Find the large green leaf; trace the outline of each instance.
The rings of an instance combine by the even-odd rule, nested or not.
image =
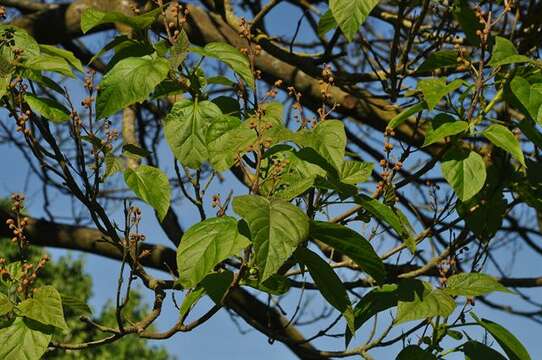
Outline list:
[[[461,273],[451,276],[447,281],[447,287],[443,291],[448,294],[454,296],[479,296],[487,294],[494,291],[509,292],[512,292],[498,282],[495,278],[489,275],[481,273]]]
[[[423,282],[423,291],[413,291],[410,299],[401,298],[398,303],[397,314],[395,321],[398,324],[410,321],[428,318],[438,316],[447,317],[452,313],[456,306],[455,302],[452,297],[448,295],[440,289],[434,289],[430,283],[426,282]]]
[[[456,148],[451,148],[444,156],[441,162],[441,169],[444,176],[447,181],[452,187],[459,198],[463,201],[470,199],[480,191],[485,183],[486,177],[486,171],[485,164],[481,156],[474,151],[468,151]]]
[[[310,274],[323,297],[336,309],[344,316],[351,331],[355,331],[354,326],[354,316],[346,290],[340,279],[329,265],[318,255],[306,248],[299,248],[295,254],[296,258],[304,265],[308,268]]]
[[[528,80],[519,76],[515,76],[510,82],[509,86],[512,93],[519,103],[522,108],[521,110],[527,115],[531,117],[536,123],[542,124],[542,83],[530,84]]]
[[[455,80],[448,84],[447,83],[446,78],[431,78],[429,79],[420,80],[417,85],[417,89],[421,91],[429,110],[433,110],[443,97],[452,92],[458,89],[463,83],[463,81],[459,79]]]
[[[514,45],[511,41],[498,35],[495,39],[495,43],[492,51],[492,55],[488,65],[495,67],[509,64],[526,62],[530,61],[529,57],[523,55],[519,55],[517,50]]]
[[[212,42],[207,44],[204,48],[193,47],[192,51],[204,56],[215,58],[223,62],[230,67],[253,89],[255,85],[254,79],[248,58],[237,49],[229,44],[222,42]]]
[[[62,105],[55,100],[47,98],[38,97],[29,93],[28,93],[23,97],[33,112],[38,114],[48,120],[52,121],[56,123],[62,123],[68,121],[70,118],[70,112]]]
[[[150,26],[161,12],[161,8],[159,7],[149,12],[135,16],[129,16],[116,11],[103,12],[93,8],[86,8],[81,15],[81,29],[83,33],[86,33],[93,28],[100,25],[110,23],[121,23],[129,26],[136,30],[141,30]]]
[[[389,224],[398,234],[403,240],[405,244],[412,253],[414,253],[416,249],[416,243],[415,241],[412,227],[409,223],[407,218],[401,213],[399,209],[395,209],[374,199],[364,195],[356,196],[356,201],[372,215],[382,222]]]
[[[303,146],[312,148],[326,160],[339,172],[342,168],[343,162],[344,162],[346,142],[346,135],[343,122],[336,120],[328,120],[321,122],[311,131],[301,135],[299,141]]]
[[[399,297],[398,286],[397,284],[386,284],[381,287],[376,288],[364,295],[354,308],[354,330],[358,329],[368,320],[378,313],[397,306]],[[348,345],[354,333],[347,329],[345,336],[346,347]]]
[[[23,301],[17,306],[21,313],[25,317],[39,322],[45,325],[50,325],[64,330],[68,328],[64,318],[61,296],[55,288],[51,286],[44,286],[34,290],[32,297]]]
[[[21,317],[17,317],[12,323],[7,326],[0,328],[0,358],[4,360],[39,360],[47,350],[54,328],[41,325],[29,319],[25,319]]]
[[[317,221],[311,221],[310,234],[312,238],[319,240],[335,249],[337,251],[351,258],[361,269],[369,274],[379,283],[383,283],[386,277],[386,272],[384,264],[371,245],[365,238],[353,230],[343,225]]]
[[[307,216],[297,207],[283,200],[269,200],[263,197],[255,195],[247,195],[233,198],[233,210],[245,219],[248,224],[254,246],[255,260],[260,270],[260,280],[264,281],[275,273],[293,253],[300,243],[306,240],[309,234],[309,221]]]
[[[355,35],[374,7],[378,4],[379,0],[329,0],[329,6],[333,15],[343,33],[348,41],[352,41]]]
[[[472,313],[471,314],[476,321],[476,322],[492,335],[502,348],[507,355],[510,360],[532,360],[528,352],[520,341],[511,333],[506,329],[500,325],[496,323],[486,319],[480,319]]]
[[[462,350],[465,355],[465,360],[507,360],[504,356],[495,350],[488,346],[473,340],[465,342],[462,346]]]
[[[63,58],[65,60],[73,67],[79,71],[84,73],[84,69],[81,62],[72,52],[55,46],[49,45],[40,44],[39,46],[41,53]]]
[[[407,346],[397,355],[396,360],[436,360],[437,358],[428,351],[423,350],[422,348],[416,345]]]
[[[0,293],[0,316],[2,316],[8,313],[13,309],[14,305],[6,295],[2,293]]]
[[[457,61],[458,55],[457,50],[441,50],[431,53],[429,56],[418,68],[415,72],[422,72],[431,71],[442,68],[452,67],[456,67],[458,63]]]
[[[185,166],[196,169],[200,167],[208,158],[207,142],[205,137],[209,126],[213,121],[221,121],[223,116],[219,108],[213,103],[209,101],[193,101],[184,99],[174,104],[172,109],[165,119],[165,137],[175,157]],[[224,162],[218,165],[224,167]]]
[[[22,63],[22,66],[28,69],[37,71],[41,71],[54,72],[70,77],[74,78],[75,77],[69,64],[65,59],[61,57],[44,54],[40,54],[40,55],[30,58],[26,61]]]
[[[250,242],[246,237],[239,233],[237,221],[231,217],[218,217],[205,220],[191,227],[183,236],[180,244],[177,250],[177,265],[179,273],[179,281],[184,287],[189,288],[195,287],[205,276],[212,272],[213,268],[222,261],[232,256],[240,254],[240,251],[248,246]]]
[[[99,119],[110,116],[127,106],[144,101],[152,92],[157,85],[167,77],[169,70],[169,62],[165,59],[157,56],[154,54],[141,57],[131,57],[123,59],[116,63],[110,71],[106,73],[99,85],[100,89],[96,101],[96,117]]]
[[[247,148],[247,147],[255,142],[257,138],[256,132],[248,127],[245,123],[241,123],[239,119],[235,117],[225,115],[211,122],[206,134],[206,139],[209,156],[209,161],[215,170],[221,172],[229,169],[235,162],[239,154],[242,154]]]
[[[127,169],[124,174],[124,179],[127,186],[142,200],[147,203],[155,209],[160,220],[163,220],[169,208],[171,199],[171,189],[169,184],[169,180],[166,174],[159,169],[148,165],[141,165],[134,169]]]
[[[517,160],[524,166],[526,166],[525,161],[520,142],[509,129],[502,125],[498,124],[492,124],[481,133],[495,145],[503,149],[511,154]]]
[[[426,133],[424,142],[423,147],[428,146],[435,143],[443,140],[447,137],[459,134],[467,130],[469,126],[467,122],[463,121],[459,121],[449,115],[441,113],[436,116],[432,121],[432,127]]]
[[[374,167],[374,163],[352,160],[344,161],[340,170],[340,182],[347,184],[356,185],[359,183],[364,182],[368,180]]]

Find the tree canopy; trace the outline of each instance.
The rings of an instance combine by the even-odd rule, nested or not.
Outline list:
[[[0,103],[0,140],[19,149],[42,200],[42,214],[28,213],[24,203],[33,199],[23,184],[0,212],[0,285],[0,358],[32,360],[53,357],[116,357],[168,358],[168,354],[145,341],[171,338],[204,326],[220,311],[230,311],[272,341],[283,343],[301,360],[360,356],[369,360],[378,348],[394,347],[396,359],[444,359],[461,354],[467,359],[532,359],[527,349],[507,325],[478,315],[480,306],[540,324],[542,275],[533,267],[528,275],[515,271],[516,260],[537,262],[542,254],[542,119],[541,2],[527,1],[222,0],[187,1],[85,0],[58,3],[21,0],[0,1]],[[94,315],[87,312],[91,285],[79,262],[62,260],[56,265],[37,255],[36,246],[69,249],[117,259],[119,276],[109,279],[115,301]],[[167,301],[179,309],[177,322],[166,331],[155,328]],[[72,208],[59,213],[52,204],[67,200]],[[142,291],[153,299],[151,307],[142,306]],[[323,338],[340,339],[339,345],[328,348]],[[320,327],[314,335],[303,330],[308,324]],[[299,15],[298,21],[285,21],[286,13]],[[64,284],[53,274],[67,271]],[[164,235],[169,246],[156,241]]]

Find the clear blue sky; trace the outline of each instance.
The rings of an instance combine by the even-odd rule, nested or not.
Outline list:
[[[247,326],[242,320],[238,319],[242,329],[251,331],[242,335],[225,310],[221,311],[207,323],[190,333],[179,334],[168,340],[158,342],[166,345],[171,353],[181,359],[213,359],[220,358],[242,360],[246,359],[273,360],[295,359],[288,349],[278,342],[270,346],[265,336]],[[8,196],[12,192],[24,191],[27,196],[30,213],[34,216],[44,216],[40,184],[34,179],[28,179],[28,173],[25,161],[16,148],[5,145],[0,145],[2,169],[10,169],[0,172],[0,197]],[[86,255],[87,264],[86,269],[92,275],[94,282],[92,305],[94,309],[99,309],[106,301],[114,296],[114,285],[119,269],[119,263],[91,255]],[[511,317],[501,312],[489,311],[480,304],[476,311],[481,315],[508,326],[509,330],[516,334],[527,347],[534,359],[542,352],[542,345],[540,339],[540,326],[528,320],[517,317]],[[272,13],[271,33],[285,35],[293,32],[300,14],[285,7],[280,7]],[[143,230],[150,242],[169,245],[169,242],[151,219],[152,213],[148,207],[142,206],[144,210]],[[513,272],[515,276],[533,276],[533,269],[539,268],[539,260],[519,252],[514,263]],[[184,228],[196,221],[196,211],[189,203],[184,202],[176,208]],[[160,329],[166,329],[177,320],[177,312],[169,300],[158,322]],[[69,214],[65,210],[70,208],[69,200],[63,197],[56,196],[52,205],[53,214],[61,216]],[[224,195],[230,187],[238,191],[243,191],[239,184],[228,176],[225,184],[210,191],[209,194],[220,191]],[[389,359],[400,350],[401,343],[391,349],[381,350],[372,352],[376,359]],[[334,349],[341,350],[342,341],[327,339],[318,343],[326,350]],[[504,247],[497,255],[504,267],[510,264],[510,247]],[[93,48],[98,48],[106,42],[103,36],[95,36],[87,39],[87,44]],[[493,295],[493,300],[512,304],[517,298],[511,295]],[[291,296],[286,303],[290,312],[294,309],[297,297]],[[69,87],[75,90],[72,94],[78,104],[81,95],[72,81]],[[305,328],[305,335],[313,335],[320,327],[313,326]],[[360,330],[356,339],[360,342],[369,331],[368,327]],[[198,307],[199,311],[205,311],[210,305],[208,301],[203,301]],[[54,256],[66,255],[66,251],[52,250]],[[309,31],[305,23],[300,31],[301,37]],[[449,359],[462,359],[463,355],[450,355]],[[540,293],[539,289],[526,292],[533,294]],[[3,114],[0,121],[9,121]],[[337,331],[343,330],[344,326],[338,326]],[[173,164],[170,160],[162,164]],[[315,312],[320,309],[317,305]]]

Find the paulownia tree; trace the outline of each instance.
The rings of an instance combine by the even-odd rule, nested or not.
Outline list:
[[[19,148],[43,193],[44,220],[25,213],[23,194],[14,194],[9,209],[0,209],[0,235],[9,237],[18,254],[17,261],[1,260],[0,357],[7,359],[37,359],[48,354],[106,346],[123,338],[166,339],[202,327],[223,307],[272,340],[282,342],[301,359],[361,356],[369,360],[374,349],[400,344],[397,359],[439,359],[462,352],[469,359],[531,359],[526,349],[505,326],[475,315],[480,306],[541,322],[541,298],[527,289],[542,286],[535,268],[531,277],[514,277],[496,257],[499,251],[517,251],[536,262],[541,253],[542,170],[541,166],[542,82],[540,52],[542,2],[532,1],[497,1],[251,0],[203,0],[194,2],[83,0],[62,3],[21,0],[0,0],[5,23],[0,28],[0,91],[2,106],[1,140]],[[54,285],[37,282],[46,263],[28,257],[29,245],[72,249],[119,260],[120,277],[110,280],[115,303],[113,325],[88,316],[80,321],[95,334],[93,339],[65,340],[74,321],[66,322],[63,312],[84,306],[81,299],[64,297]],[[154,296],[151,310],[135,319],[127,311],[136,282]],[[160,332],[153,328],[165,303],[173,300],[180,311],[175,326]],[[160,247],[140,227],[141,220],[154,218],[172,244]],[[73,201],[72,222],[57,218],[49,206],[59,196]],[[330,349],[317,347],[320,337],[344,337],[343,347]],[[310,310],[314,293],[329,305],[320,315]],[[200,219],[184,229],[178,218],[191,211]],[[298,299],[296,308],[284,310],[281,304],[286,297]],[[492,292],[508,293],[505,304],[487,297]],[[316,335],[303,331],[303,324],[322,324]],[[298,22],[280,21],[285,13],[300,13]],[[200,300],[206,295],[215,305],[202,310]],[[107,45],[97,49],[95,39],[107,39]],[[273,34],[277,25],[289,35]]]

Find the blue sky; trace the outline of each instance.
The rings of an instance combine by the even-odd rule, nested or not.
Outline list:
[[[171,353],[181,359],[214,359],[219,357],[238,360],[253,359],[256,355],[260,360],[283,359],[295,359],[288,349],[277,341],[271,346],[265,337],[255,330],[251,330],[242,320],[238,319],[242,329],[251,331],[243,335],[225,310],[221,310],[218,314],[205,324],[192,332],[179,334],[168,340],[157,342],[166,346]],[[44,216],[40,184],[33,178],[29,178],[24,159],[15,147],[0,144],[2,169],[11,169],[0,173],[0,197],[4,197],[13,192],[24,191],[27,195],[29,210],[33,216]],[[94,294],[91,303],[94,309],[99,309],[106,301],[114,297],[114,286],[119,270],[119,263],[92,255],[85,255],[87,263],[86,268],[94,280]],[[512,333],[516,334],[535,358],[542,350],[539,333],[540,327],[533,322],[519,317],[512,317],[501,312],[489,311],[481,305],[477,307],[477,313],[507,326]],[[279,7],[271,13],[270,32],[281,35],[291,34],[301,14],[284,5]],[[148,241],[168,245],[170,244],[152,218],[152,211],[143,205],[143,219],[142,230],[147,236]],[[514,263],[513,272],[515,276],[533,276],[533,269],[539,268],[539,259],[519,251]],[[194,207],[185,200],[175,206],[184,229],[197,220],[197,213]],[[169,300],[158,322],[160,329],[166,329],[177,320],[177,311]],[[51,209],[56,216],[69,215],[70,200],[60,196],[55,196]],[[238,192],[245,191],[231,176],[227,176],[224,184],[214,186],[208,194],[219,192],[225,195],[230,188]],[[400,343],[390,349],[378,350],[371,353],[377,359],[388,359],[398,352],[401,347]],[[325,350],[340,350],[342,341],[327,338],[317,343]],[[498,261],[506,267],[512,255],[510,247],[505,246],[497,254]],[[92,48],[98,48],[107,41],[101,35],[87,38],[86,43]],[[491,295],[493,300],[512,304],[516,298],[512,295]],[[285,304],[286,309],[290,315],[297,301],[297,295],[289,296]],[[78,104],[82,95],[77,89],[78,85],[73,81],[68,84],[74,91],[72,95]],[[206,300],[200,303],[196,311],[202,312],[209,308],[210,302]],[[370,329],[368,325],[358,333],[356,341],[361,341]],[[321,328],[317,326],[311,326],[304,329],[306,335],[312,335]],[[311,32],[304,21],[299,36]],[[166,159],[164,170],[171,170],[172,161]],[[52,250],[54,256],[66,255],[66,251]],[[463,355],[450,355],[449,359],[462,359]],[[166,157],[172,157],[164,148],[160,151]],[[0,121],[12,121],[2,115]],[[531,290],[526,293],[536,294],[540,290]],[[122,177],[118,176],[112,181],[120,181]],[[344,326],[337,326],[337,331],[343,330]],[[384,314],[382,318],[389,319],[389,314]],[[322,301],[316,297],[315,302]],[[320,308],[315,306],[316,311]]]

